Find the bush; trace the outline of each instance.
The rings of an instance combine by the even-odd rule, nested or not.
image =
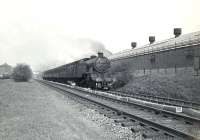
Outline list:
[[[15,67],[14,67],[12,75],[12,78],[16,81],[29,81],[32,77],[32,71],[29,65],[23,64],[19,64]]]
[[[113,75],[114,79],[115,77],[115,82],[113,84],[113,89],[115,89],[120,88],[124,86],[131,80],[132,80],[132,74],[131,76],[130,72],[126,71],[121,71],[123,72],[118,72],[114,74]]]

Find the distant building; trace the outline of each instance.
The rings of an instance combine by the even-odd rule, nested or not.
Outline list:
[[[12,66],[11,66],[6,63],[5,63],[1,65],[0,66],[0,76],[5,75],[10,75],[11,74],[13,69]]]

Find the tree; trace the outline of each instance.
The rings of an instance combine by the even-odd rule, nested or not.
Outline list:
[[[16,65],[18,66],[14,67],[12,75],[12,78],[16,81],[29,81],[32,77],[33,73],[32,75],[32,71],[29,65],[25,64],[18,64]]]

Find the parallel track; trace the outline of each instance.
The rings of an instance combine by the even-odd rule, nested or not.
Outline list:
[[[175,127],[172,127],[170,122],[165,122],[165,119],[170,120],[169,118],[174,117],[175,121],[182,123],[180,126],[186,127],[186,128],[190,127],[191,129],[198,126],[197,131],[198,133],[200,126],[200,121],[197,119],[185,116],[179,115],[169,112],[145,106],[143,106],[118,99],[98,94],[95,91],[89,92],[80,88],[75,87],[75,88],[65,85],[57,83],[44,81],[38,81],[49,86],[53,87],[62,91],[69,94],[69,93],[77,97],[88,101],[99,106],[101,106],[101,108],[107,108],[107,110],[111,110],[117,113],[107,113],[109,114],[105,116],[111,116],[122,115],[126,117],[124,118],[129,118],[128,121],[124,119],[118,119],[118,120],[123,122],[122,126],[130,127],[130,128],[133,132],[138,129],[138,128],[134,128],[139,124],[139,129],[146,128],[143,130],[149,130],[142,134],[146,137],[152,135],[153,138],[156,135],[163,135],[168,136],[171,138],[177,139],[198,140],[199,133],[196,135],[188,133],[188,132]],[[151,117],[157,117],[154,119],[158,119],[158,121],[152,121]],[[163,119],[163,121],[159,122],[159,118]],[[188,124],[184,122],[189,122]],[[147,118],[150,117],[150,119]],[[150,132],[148,131],[151,130]],[[137,125],[136,124],[137,121]]]
[[[107,91],[111,94],[117,95],[125,97],[129,97],[143,100],[147,101],[161,104],[177,106],[186,108],[190,108],[198,110],[200,110],[200,103],[187,101],[185,100],[177,99],[173,98],[169,98],[158,96],[149,95],[140,93],[125,92],[117,91]]]

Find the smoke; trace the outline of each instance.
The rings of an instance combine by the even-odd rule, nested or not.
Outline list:
[[[103,52],[106,57],[112,54],[110,51],[106,50],[105,46],[100,42],[92,40],[93,39],[79,39],[81,38],[77,39],[68,40],[68,45],[65,47],[58,46],[56,51],[52,52],[50,50],[46,50],[51,52],[48,53],[53,53],[58,55],[50,58],[52,59],[48,59],[45,63],[39,64],[36,66],[36,70],[38,71],[42,71],[57,67],[58,66],[75,61],[83,58],[87,58],[91,56],[92,55],[97,55],[98,52]]]
[[[2,28],[0,35],[0,64],[6,62],[9,64],[14,66],[18,63],[25,63],[31,66],[34,71],[41,71],[56,67],[64,64],[72,62],[76,60],[91,56],[92,55],[96,55],[99,51],[103,52],[105,56],[109,56],[111,54],[105,47],[101,42],[86,38],[78,38],[72,36],[61,30],[57,30],[56,28],[52,28],[52,26],[48,27],[47,25],[44,27],[40,25],[36,26],[37,25],[27,24],[25,25],[21,23],[15,23],[8,26],[3,30]]]
[[[110,56],[112,53],[110,51],[106,50],[105,46],[100,42],[92,40],[93,39],[77,39],[73,41],[76,43],[76,46],[82,46],[78,49],[80,49],[80,51],[84,52],[82,56],[81,54],[80,58],[79,56],[78,59],[84,57],[90,57],[92,55],[97,55],[98,52],[102,52],[105,54],[103,55],[107,57]]]

